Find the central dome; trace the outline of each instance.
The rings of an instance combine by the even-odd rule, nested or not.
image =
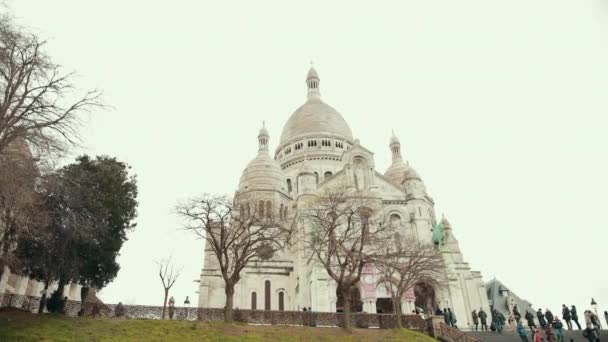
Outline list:
[[[280,140],[280,144],[287,143],[294,139],[317,134],[327,134],[344,138],[348,140],[353,140],[352,133],[350,128],[342,116],[333,108],[319,99],[309,99],[306,103],[299,108],[290,116],[283,129]]]
[[[305,104],[300,107],[290,116],[283,129],[280,139],[280,144],[282,145],[296,139],[313,135],[326,135],[336,136],[351,141],[353,140],[352,131],[340,113],[330,106],[321,100],[319,89],[319,78],[315,69],[311,67],[308,73],[306,81],[308,88],[308,98]]]

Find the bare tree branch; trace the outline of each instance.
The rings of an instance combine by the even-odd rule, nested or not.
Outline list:
[[[163,308],[162,317],[164,320],[166,310],[167,300],[169,292],[181,274],[183,267],[176,268],[171,256],[167,259],[165,259],[158,262],[157,263],[159,270],[159,277],[161,280],[163,287],[164,293]]]
[[[381,203],[365,193],[349,191],[346,186],[338,186],[324,192],[305,206],[307,208],[298,213],[304,227],[311,227],[303,233],[304,249],[313,256],[315,261],[324,267],[328,274],[336,283],[336,293],[338,297],[338,305],[345,312],[343,328],[350,329],[351,297],[351,290],[359,281],[365,265],[372,263],[376,259],[378,250],[375,246],[385,244],[390,236],[391,227],[384,224]]]
[[[223,196],[213,196],[207,194],[176,206],[175,212],[185,220],[183,228],[194,233],[197,237],[205,239],[207,246],[217,259],[220,272],[225,284],[226,298],[225,321],[232,322],[232,309],[234,288],[240,279],[243,268],[253,262],[269,260],[280,250],[284,247],[289,238],[290,230],[286,229],[282,221],[274,219],[274,215],[264,215],[258,208],[256,201],[251,205],[244,200],[239,203],[242,208],[250,208],[241,212],[230,198]]]
[[[439,249],[431,244],[422,242],[413,237],[404,237],[398,234],[393,235],[394,244],[385,246],[385,252],[380,254],[376,260],[375,265],[380,274],[378,285],[383,285],[392,298],[399,327],[401,323],[400,319],[402,312],[401,299],[405,298],[406,293],[412,289],[418,284],[425,284],[435,289],[439,289],[443,287],[445,283],[445,271],[443,258]]]
[[[60,153],[65,151],[66,144],[78,144],[78,129],[81,123],[82,114],[96,108],[102,107],[101,92],[97,90],[92,90],[79,94],[74,85],[74,73],[64,73],[59,65],[53,63],[50,57],[44,51],[46,42],[12,23],[8,17],[0,17],[0,155],[12,144],[19,140],[26,142],[38,153]]]

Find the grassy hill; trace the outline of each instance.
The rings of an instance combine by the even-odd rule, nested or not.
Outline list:
[[[363,342],[386,341],[404,341],[431,342],[435,340],[425,335],[407,330],[355,329],[351,334],[338,328],[320,328],[277,326],[259,326],[235,324],[175,321],[111,319],[74,318],[50,315],[41,316],[14,310],[0,312],[0,341],[181,341],[224,341],[229,342],[246,341],[250,342],[265,341],[279,341],[283,342],[294,341],[359,341]]]

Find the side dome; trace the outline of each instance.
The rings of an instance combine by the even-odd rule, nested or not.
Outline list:
[[[248,163],[241,176],[239,184],[239,191],[260,190],[269,190],[287,193],[287,184],[286,179],[278,162],[271,158],[268,151],[269,134],[264,125],[259,133],[258,138],[259,146],[258,155]]]
[[[260,153],[244,169],[240,179],[239,186],[239,191],[254,190],[273,190],[287,193],[286,178],[277,162],[268,155],[268,153]]]
[[[332,107],[321,100],[319,89],[320,80],[315,69],[311,67],[308,73],[306,81],[308,89],[308,97],[306,102],[293,113],[287,121],[283,129],[280,139],[280,146],[295,139],[313,135],[320,135],[325,134],[342,138],[349,141],[353,141],[352,131],[340,113]]]
[[[401,185],[407,180],[412,179],[420,179],[419,175],[408,163],[403,160],[401,153],[401,146],[399,140],[393,132],[393,133],[389,142],[389,146],[392,154],[392,162],[391,164],[384,174],[384,176],[392,182],[396,184]]]

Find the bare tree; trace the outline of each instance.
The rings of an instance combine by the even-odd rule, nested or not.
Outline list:
[[[159,270],[159,276],[161,280],[163,286],[164,292],[163,309],[162,314],[162,319],[166,318],[165,317],[166,308],[168,295],[171,288],[179,277],[183,268],[176,268],[174,263],[171,257],[170,258],[162,260],[157,263]]]
[[[224,315],[226,322],[233,322],[233,299],[235,285],[240,281],[242,269],[252,262],[268,260],[272,258],[276,252],[284,246],[289,236],[289,231],[277,220],[273,219],[274,215],[262,215],[255,209],[250,212],[239,213],[230,197],[222,196],[202,195],[176,207],[176,213],[185,220],[184,228],[194,233],[200,238],[205,239],[207,246],[217,259],[220,273],[225,285],[226,302]],[[254,204],[251,208],[258,208]]]
[[[359,281],[365,265],[374,261],[378,251],[377,246],[385,245],[390,233],[391,227],[383,224],[383,215],[380,208],[380,203],[361,192],[351,192],[343,185],[326,191],[307,205],[309,209],[305,209],[299,214],[305,226],[310,227],[303,235],[304,247],[316,261],[324,267],[329,275],[336,283],[336,294],[344,312],[343,327],[349,331],[351,327],[351,292]]]
[[[16,245],[18,238],[35,232],[37,228],[44,225],[47,217],[41,196],[36,190],[39,179],[39,174],[36,166],[30,155],[21,149],[10,148],[6,154],[0,156],[0,279],[4,271],[4,265],[14,269],[19,265],[14,264],[18,259],[14,258],[13,250]]]
[[[402,313],[401,300],[405,295],[409,291],[417,284],[424,284],[433,288],[436,290],[442,287],[445,282],[445,270],[442,256],[440,250],[433,245],[429,243],[422,242],[412,237],[404,237],[396,233],[393,239],[395,244],[386,246],[386,250],[384,254],[379,256],[374,264],[380,274],[378,285],[383,285],[391,296],[396,317],[398,327],[402,327],[401,320]]]
[[[26,141],[38,153],[53,153],[65,151],[66,143],[73,144],[78,141],[78,129],[82,114],[102,105],[100,99],[101,93],[95,89],[78,95],[74,85],[74,73],[65,73],[60,66],[54,63],[45,51],[45,41],[17,26],[6,16],[0,16],[0,155],[4,153],[8,146],[18,140]]]

